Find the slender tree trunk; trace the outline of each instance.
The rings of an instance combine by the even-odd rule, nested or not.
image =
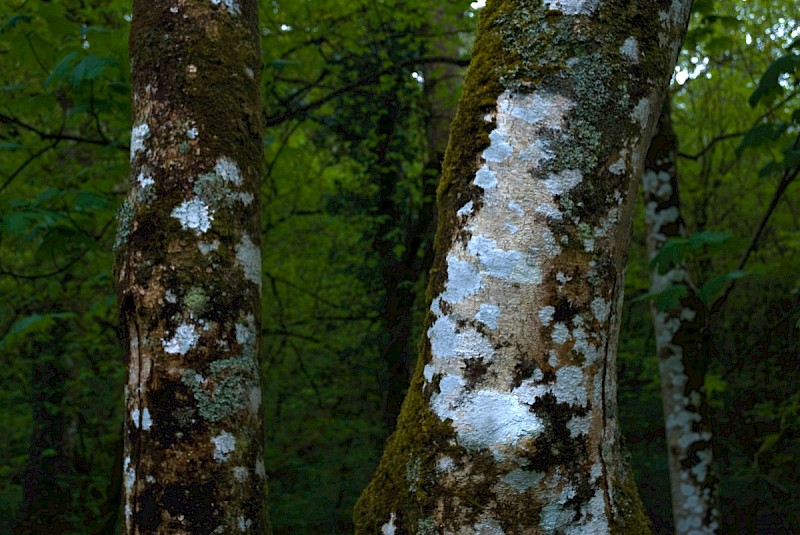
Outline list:
[[[33,424],[30,449],[23,480],[23,502],[19,514],[19,520],[14,532],[19,535],[61,533],[70,529],[66,516],[70,501],[68,489],[64,483],[72,474],[72,463],[65,446],[65,420],[63,407],[66,373],[64,368],[61,341],[67,327],[60,323],[50,331],[48,340],[34,344],[31,354],[32,365],[31,376],[31,404],[33,411]]]
[[[133,104],[130,192],[119,213],[116,274],[128,370],[124,435],[123,492],[124,534],[263,533],[268,530],[263,444],[259,355],[261,279],[259,187],[262,161],[261,147],[260,66],[257,1],[247,0],[165,2],[153,0],[135,0],[130,40]]]
[[[644,158],[689,15],[690,1],[617,3],[598,0],[490,0],[482,12],[471,65],[451,135],[439,192],[439,225],[428,295],[430,306],[420,360],[394,435],[390,438],[377,472],[356,506],[355,517],[357,534],[646,533],[649,527],[620,446],[617,421],[615,354],[632,208]]]
[[[676,307],[661,309],[651,302],[651,307],[660,372],[671,489],[672,507],[676,535],[697,535],[717,533],[720,529],[719,513],[717,507],[716,482],[712,469],[712,437],[704,385],[707,362],[706,308],[696,294],[685,263],[679,263],[662,272],[655,268],[651,276],[651,292],[657,293],[671,287],[682,286],[688,291]],[[669,103],[665,103],[646,161],[643,177],[643,191],[645,198],[648,254],[651,259],[656,256],[667,239],[684,237],[685,229],[680,213],[676,164],[677,140],[671,125]]]

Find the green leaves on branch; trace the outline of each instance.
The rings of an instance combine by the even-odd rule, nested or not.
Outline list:
[[[666,241],[650,263],[651,268],[656,269],[659,275],[664,275],[689,260],[702,255],[717,254],[739,249],[740,240],[728,233],[708,231],[701,231],[684,238],[672,238]],[[670,285],[661,291],[648,293],[634,300],[634,302],[652,299],[659,310],[666,310],[680,307],[682,300],[690,296],[690,288],[685,284],[679,283]],[[711,278],[695,290],[695,295],[704,303],[709,304],[722,292],[729,282],[739,279],[749,274],[745,271],[737,270]]]
[[[0,338],[0,350],[4,349],[23,338],[31,338],[46,332],[51,328],[56,325],[57,321],[61,321],[78,317],[75,313],[67,312],[59,312],[57,313],[34,314],[24,317],[14,322],[2,338]]]
[[[800,67],[800,55],[796,54],[787,54],[777,59],[770,64],[762,76],[756,89],[749,98],[749,105],[754,108],[761,101],[771,102],[776,96],[782,93],[786,88],[783,84],[788,83],[788,79],[794,76]],[[797,81],[795,77],[794,82],[796,86]]]
[[[706,231],[699,231],[685,238],[669,238],[662,246],[656,255],[651,261],[651,267],[658,269],[658,273],[662,275],[689,258],[703,252],[726,252],[736,248],[734,237],[729,233]]]

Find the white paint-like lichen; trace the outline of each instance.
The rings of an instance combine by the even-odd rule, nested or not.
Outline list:
[[[218,240],[215,240],[210,243],[202,242],[198,242],[198,247],[202,254],[206,255],[211,252],[218,250],[220,244]]]
[[[381,530],[381,535],[395,535],[397,529],[395,525],[396,517],[396,513],[392,512],[391,511],[389,521],[383,524]]]
[[[239,168],[235,162],[226,157],[222,157],[217,160],[215,167],[215,173],[225,180],[238,186],[242,184],[242,179]]]
[[[214,445],[215,449],[213,456],[215,460],[222,462],[227,461],[231,453],[235,450],[236,440],[233,435],[225,431],[222,432],[222,433],[212,438],[211,440]]]
[[[131,135],[130,155],[131,160],[133,160],[137,152],[141,151],[145,152],[145,140],[149,138],[150,134],[149,124],[143,123],[134,127],[133,127]]]
[[[457,215],[460,216],[468,216],[472,214],[473,210],[473,202],[474,201],[470,200],[461,208],[457,211]]]
[[[149,409],[145,407],[142,412],[141,427],[144,430],[149,430],[152,425],[152,421]]]
[[[544,3],[548,10],[557,10],[567,15],[588,15],[593,13],[599,4],[600,0],[544,0]]]
[[[632,61],[638,63],[639,55],[638,47],[638,43],[634,37],[628,37],[620,48],[620,52]]]
[[[194,326],[185,323],[178,326],[173,336],[168,340],[162,339],[162,347],[166,353],[184,355],[195,345],[199,338],[199,334]]]
[[[481,304],[478,312],[476,315],[475,319],[493,330],[497,329],[498,323],[498,319],[500,315],[500,309],[497,305]]]
[[[188,201],[184,201],[171,212],[171,216],[179,220],[183,229],[203,233],[209,230],[213,219],[213,215],[208,206],[201,200],[196,198]]]
[[[211,0],[212,4],[217,6],[221,5],[225,7],[228,12],[232,15],[237,15],[241,14],[241,8],[239,2],[236,0]]]
[[[252,526],[252,520],[248,519],[247,519],[243,516],[239,516],[237,520],[237,524],[239,531],[244,532]]]
[[[261,279],[261,249],[254,244],[247,233],[244,233],[239,244],[236,245],[236,257],[239,264],[242,268],[246,279],[256,284],[260,289],[262,284]]]
[[[196,139],[198,137],[199,133],[198,129],[195,127],[189,128],[186,132],[187,137],[192,140]]]
[[[146,175],[142,172],[140,172],[137,177],[137,181],[140,187],[143,188],[153,185],[155,183],[153,177]]]

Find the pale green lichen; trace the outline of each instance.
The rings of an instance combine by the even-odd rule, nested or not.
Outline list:
[[[126,198],[118,210],[116,216],[118,223],[117,230],[113,247],[115,251],[125,245],[132,228],[132,222],[135,212],[133,204],[129,198]]]
[[[202,288],[194,287],[189,290],[184,298],[184,304],[189,311],[196,317],[200,317],[209,299]]]
[[[439,533],[435,523],[432,519],[429,518],[419,519],[417,526],[417,535],[438,535]]]

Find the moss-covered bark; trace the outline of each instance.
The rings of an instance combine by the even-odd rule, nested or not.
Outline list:
[[[261,171],[260,60],[256,2],[248,0],[193,0],[174,2],[135,0],[130,40],[133,106],[129,194],[119,213],[116,274],[128,370],[123,471],[124,533],[263,533],[268,529],[263,447],[259,361],[260,309],[259,188]]]
[[[482,12],[471,65],[451,135],[439,192],[439,224],[434,262],[427,295],[430,306],[419,362],[394,435],[389,440],[377,472],[355,508],[356,533],[368,534],[644,533],[649,530],[619,443],[616,410],[615,355],[632,205],[645,154],[689,15],[689,2],[556,1],[490,0]]]
[[[660,266],[652,272],[650,290],[654,293],[684,288],[683,295],[675,306],[659,307],[653,301],[651,308],[660,368],[661,388],[665,419],[665,434],[667,442],[673,516],[676,535],[697,535],[718,533],[721,528],[717,500],[717,482],[712,469],[713,447],[707,400],[704,387],[708,353],[707,308],[697,296],[685,263],[669,266]],[[643,191],[645,199],[648,255],[654,259],[668,238],[684,238],[685,230],[680,211],[676,160],[677,140],[671,124],[669,104],[665,103],[647,156],[643,178]]]

